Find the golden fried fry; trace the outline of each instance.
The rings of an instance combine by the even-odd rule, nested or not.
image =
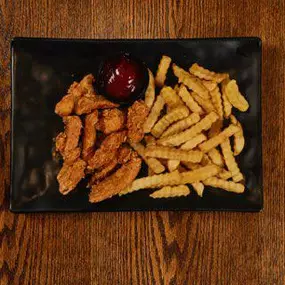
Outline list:
[[[223,112],[222,97],[218,87],[216,87],[216,88],[211,91],[210,90],[211,99],[217,113],[220,117],[222,120],[223,118]]]
[[[217,87],[217,83],[212,81],[205,80],[201,80],[202,84],[205,86],[208,91],[212,91]]]
[[[231,172],[224,169],[223,169],[219,172],[218,177],[224,180],[227,180],[232,177],[232,176]]]
[[[232,177],[234,178],[232,178],[234,182],[239,182],[243,180],[244,178],[241,172],[236,175]]]
[[[228,138],[221,143],[221,147],[225,162],[226,165],[229,171],[231,172],[232,176],[235,176],[239,174],[240,172],[239,168],[236,162],[232,152],[229,138]]]
[[[221,154],[217,148],[215,148],[211,149],[208,153],[208,154],[213,163],[221,167],[225,166],[224,165],[224,163],[223,158]]]
[[[175,94],[178,94],[180,86],[179,88],[179,84],[176,84],[173,89],[175,89],[173,90],[177,93]]]
[[[239,89],[236,80],[230,80],[224,87],[225,95],[226,93],[227,98],[232,105],[236,108],[243,112],[244,112],[249,108],[249,104],[245,98],[239,91]]]
[[[167,165],[169,172],[171,172],[175,170],[179,167],[180,163],[180,161],[178,160],[170,160],[172,159],[168,160]]]
[[[212,165],[213,164],[211,160],[207,154],[205,153],[203,156],[202,160],[201,161],[201,165],[203,166]]]
[[[190,194],[190,189],[185,185],[179,185],[177,186],[172,186],[174,187],[166,186],[164,187],[158,190],[157,190],[151,194],[150,193],[150,197],[155,198],[166,198],[177,197],[186,196]]]
[[[200,119],[200,117],[198,114],[194,113],[185,118],[171,125],[161,136],[162,137],[166,137],[172,135],[173,135],[182,131],[197,123]]]
[[[155,84],[154,77],[150,69],[148,69],[149,79],[149,83],[145,93],[145,103],[150,110],[155,100]]]
[[[192,185],[192,186],[195,191],[198,195],[198,196],[202,197],[203,195],[204,187],[203,183],[199,182],[195,182],[190,184]],[[200,166],[202,165],[192,163],[190,162],[182,162],[185,167],[186,165],[187,169],[194,170],[202,167]],[[178,169],[180,173],[188,171],[182,166],[180,164]]]
[[[180,182],[180,184],[187,184],[202,181],[206,180],[206,179],[216,175],[220,170],[220,169],[218,166],[214,165],[209,165],[211,166],[206,166],[192,171],[186,172],[181,173],[182,178]]]
[[[225,91],[225,87],[229,81],[229,79],[225,79],[221,84],[222,96],[224,114],[225,118],[229,118],[230,114],[231,116],[232,109],[232,105],[228,99]]]
[[[170,110],[179,106],[184,106],[184,104],[182,100],[181,99],[171,87],[167,86],[166,86],[164,87],[163,87],[160,93],[163,98],[164,98],[165,102],[169,108]]]
[[[166,75],[169,68],[171,62],[171,58],[167,56],[163,55],[158,66],[157,72],[155,78],[155,83],[158,87],[162,87],[163,86],[166,79]]]
[[[180,185],[181,176],[180,174],[177,170],[170,173],[161,174],[140,178],[139,178],[133,181],[132,185],[121,192],[120,191],[120,195],[122,195],[130,193],[141,189],[152,188],[156,188],[166,186]]]
[[[202,166],[201,164],[189,162],[183,161],[181,162],[187,169],[191,170],[195,170],[201,168]]]
[[[198,135],[194,137],[185,143],[181,145],[181,149],[186,150],[191,150],[193,149],[199,144],[208,139],[207,138],[204,134],[198,134]]]
[[[167,128],[169,126],[173,123],[184,118],[186,118],[189,114],[189,110],[186,106],[183,106],[172,109],[168,114],[167,114],[160,119],[152,129],[151,132],[154,137],[160,137],[161,135]]]
[[[200,66],[196,63],[195,63],[190,67],[189,72],[198,77],[202,79],[209,80],[219,83],[223,81],[226,78],[228,78],[228,74],[224,73],[216,73],[204,68]]]
[[[232,114],[230,117],[232,123],[240,128],[240,129],[241,130],[234,134],[234,156],[236,156],[241,153],[244,147],[245,143],[245,138],[244,138],[242,126]]]
[[[230,126],[223,130],[222,132],[208,140],[209,141],[203,142],[203,143],[199,145],[200,150],[206,153],[208,152],[212,149],[216,147],[222,143],[228,138],[240,130],[237,126],[231,125]]]
[[[182,84],[179,89],[178,95],[179,95],[189,109],[194,113],[200,114],[200,115],[204,113],[204,112],[197,102],[193,99],[190,93],[184,85]]]
[[[158,159],[154,158],[150,158],[146,157],[145,150],[144,146],[142,144],[138,143],[130,143],[130,144],[137,153],[141,156],[148,166],[153,172],[157,174],[161,173],[165,171],[165,168]]]
[[[194,99],[203,109],[204,111],[205,109],[206,113],[211,113],[209,112],[215,111],[215,109],[210,99],[204,99],[197,94],[198,93],[192,92],[191,95]]]
[[[207,100],[210,98],[209,93],[209,92],[200,79],[194,76],[183,69],[174,64],[172,66],[175,76],[179,78],[178,79],[179,83],[183,83],[186,86],[191,90],[200,95],[202,99]]]
[[[196,162],[200,162],[202,158],[203,154],[199,151],[188,151],[169,147],[157,146],[151,146],[146,148],[145,153],[146,156],[160,158],[171,159],[185,161]]]
[[[209,131],[208,136],[210,138],[211,138],[217,135],[221,132],[223,125],[223,121],[219,119],[220,120],[218,120],[212,124],[212,125]]]
[[[165,102],[162,96],[160,95],[158,96],[157,96],[156,100],[144,124],[144,133],[149,133],[154,125],[158,119],[163,108],[165,104]]]
[[[230,181],[228,181],[216,178],[217,177],[211,177],[213,178],[209,178],[203,181],[204,184],[210,186],[226,190],[226,191],[238,193],[243,193],[245,188],[244,185]]]
[[[166,146],[170,145],[171,146],[178,146],[194,137],[195,136],[205,130],[208,130],[214,122],[218,119],[218,115],[214,112],[212,112],[209,114],[195,125],[189,129],[186,130],[180,133],[159,139],[157,142],[162,145]]]
[[[203,196],[204,188],[204,184],[201,182],[195,182],[191,184],[193,188],[197,194],[197,195],[201,197]]]
[[[155,175],[154,171],[149,167],[148,168],[148,176],[150,176]]]

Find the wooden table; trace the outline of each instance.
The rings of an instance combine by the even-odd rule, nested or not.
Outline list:
[[[0,0],[0,205],[1,209],[0,228],[1,251],[0,258],[0,277],[2,284],[101,284],[261,284],[285,284],[285,191],[285,153],[284,149],[285,67],[285,2],[274,0],[251,1],[247,0],[170,1],[119,1],[111,0],[97,1],[79,0],[75,1],[47,0],[8,1]],[[263,41],[263,102],[262,106],[263,124],[264,186],[265,207],[263,213],[232,213],[218,212],[214,213],[160,212],[132,213],[44,214],[14,215],[8,211],[10,176],[10,76],[9,69],[10,55],[9,44],[13,36],[81,38],[180,38],[230,36],[260,36]]]

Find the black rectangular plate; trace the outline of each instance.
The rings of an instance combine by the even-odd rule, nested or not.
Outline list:
[[[16,38],[11,42],[12,64],[12,107],[11,184],[10,209],[15,212],[57,211],[137,211],[160,210],[220,210],[243,211],[260,211],[263,206],[262,168],[261,111],[261,40],[257,38],[230,38],[159,40],[83,40]],[[185,68],[196,62],[207,68],[219,72],[228,72],[232,78],[236,79],[242,92],[251,104],[249,110],[245,113],[236,112],[236,116],[242,123],[246,140],[245,149],[238,159],[240,167],[246,178],[246,191],[241,195],[207,187],[202,198],[198,197],[193,190],[189,197],[165,199],[153,199],[148,197],[149,191],[144,190],[128,195],[113,198],[97,204],[89,204],[88,199],[88,192],[83,181],[75,190],[65,197],[59,193],[56,175],[61,165],[52,158],[53,139],[63,128],[62,120],[54,113],[55,104],[66,92],[71,83],[78,80],[88,73],[96,73],[99,63],[103,58],[117,52],[129,52],[144,61],[151,70],[155,72],[160,58],[164,54],[169,55],[175,63]],[[144,168],[141,173],[146,173]]]

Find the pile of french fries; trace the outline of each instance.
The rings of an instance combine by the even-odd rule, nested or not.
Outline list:
[[[148,166],[148,176],[137,179],[119,195],[123,195],[142,189],[157,189],[149,196],[153,198],[164,198],[186,196],[193,190],[202,198],[205,185],[219,188],[228,191],[238,193],[244,192],[244,177],[237,164],[235,157],[241,153],[245,144],[242,125],[231,112],[233,107],[244,113],[249,107],[248,102],[240,92],[236,81],[230,78],[228,73],[217,73],[208,70],[195,63],[187,71],[172,63],[172,71],[179,81],[174,87],[164,85],[172,60],[169,56],[163,56],[160,61],[155,78],[149,69],[149,84],[145,96],[145,103],[150,109],[149,115],[144,124],[144,143],[131,144]],[[155,87],[160,88],[160,93],[156,96]],[[225,122],[231,122],[225,126]]]

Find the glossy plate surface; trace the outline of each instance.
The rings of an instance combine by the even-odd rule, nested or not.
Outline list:
[[[12,61],[11,65],[12,77],[12,129],[11,158],[11,183],[10,210],[17,212],[53,211],[112,211],[181,210],[213,210],[258,211],[263,208],[261,118],[261,41],[257,38],[227,38],[205,39],[161,40],[68,40],[15,38],[11,44]],[[232,78],[237,80],[241,90],[249,102],[251,108],[245,113],[235,112],[238,119],[242,123],[247,144],[238,159],[239,166],[246,177],[246,191],[241,195],[207,187],[204,193],[204,198],[199,198],[193,190],[190,196],[182,198],[160,199],[153,199],[148,197],[149,190],[139,191],[130,195],[115,197],[97,204],[89,204],[88,199],[88,191],[85,180],[78,185],[77,189],[65,197],[59,193],[56,177],[61,165],[52,158],[53,139],[63,128],[62,121],[54,112],[55,105],[66,92],[71,83],[78,80],[88,73],[96,74],[100,61],[116,52],[125,52],[130,53],[143,61],[155,73],[160,57],[164,54],[169,55],[175,63],[185,68],[189,67],[192,63],[197,62],[203,66],[218,72],[228,72]],[[170,75],[167,83],[171,84],[175,83],[175,78]],[[142,167],[140,176],[146,175],[146,167]]]

